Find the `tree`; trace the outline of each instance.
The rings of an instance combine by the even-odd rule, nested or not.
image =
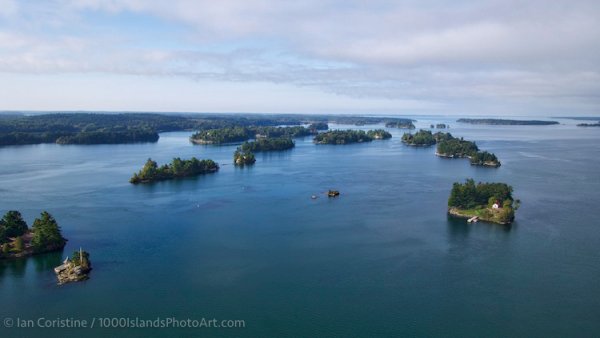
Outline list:
[[[45,211],[41,213],[41,217],[34,220],[33,227],[33,237],[31,243],[35,250],[39,252],[45,250],[50,247],[64,246],[65,240],[61,234],[60,228],[52,215]]]
[[[6,213],[2,219],[2,226],[4,229],[5,233],[4,235],[8,237],[15,237],[23,235],[29,229],[26,223],[23,219],[21,214],[17,211],[11,210]]]
[[[0,222],[0,244],[5,243],[8,241],[8,237],[6,234],[6,230],[4,226],[4,224],[1,219]]]

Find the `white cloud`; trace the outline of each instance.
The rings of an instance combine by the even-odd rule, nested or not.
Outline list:
[[[558,100],[575,102],[583,97],[599,106],[600,75],[600,4],[595,1],[471,1],[373,1],[310,0],[299,2],[277,1],[223,1],[63,0],[24,3],[20,9],[14,1],[1,0],[0,16],[11,16],[0,32],[0,72],[11,73],[97,74],[138,75],[249,83],[264,82],[293,85],[351,97],[433,101],[438,102],[475,99],[514,100],[529,98],[533,109]],[[137,23],[138,18],[155,20],[172,29],[158,32],[148,27],[153,21]]]

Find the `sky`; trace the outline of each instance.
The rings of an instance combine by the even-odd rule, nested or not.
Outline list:
[[[0,0],[0,110],[53,110],[192,112],[339,113],[419,115],[424,114],[511,116],[527,115],[550,116],[573,116],[600,115],[600,1],[558,0],[489,0],[485,1],[397,0],[393,1],[319,0],[288,1],[284,0],[173,0],[163,1],[141,0]]]

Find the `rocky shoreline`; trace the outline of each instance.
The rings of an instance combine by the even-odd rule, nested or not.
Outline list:
[[[476,215],[463,213],[460,209],[453,207],[452,207],[448,209],[448,215],[452,216],[453,217],[465,219],[470,219],[474,216],[477,216],[479,221],[481,221],[502,225],[509,225],[513,222],[501,222],[490,218],[485,216],[486,215]]]
[[[486,162],[480,162],[476,163],[470,162],[470,164],[474,166],[478,166],[491,167],[496,168],[501,166],[501,164],[498,160],[498,162],[488,161],[484,161]],[[451,155],[435,152],[435,155],[439,157],[451,159],[456,158],[466,158],[470,160],[472,158],[471,157],[467,155],[463,156],[459,156]]]

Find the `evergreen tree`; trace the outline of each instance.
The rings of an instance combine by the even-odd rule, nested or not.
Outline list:
[[[60,246],[65,245],[65,240],[61,234],[60,228],[52,215],[45,211],[41,213],[41,218],[35,218],[33,225],[33,232],[32,245],[36,251],[43,251],[49,247]]]
[[[23,219],[21,214],[17,211],[11,210],[6,213],[3,218],[1,222],[5,232],[4,236],[11,237],[15,237],[23,235],[29,229],[26,223]]]

